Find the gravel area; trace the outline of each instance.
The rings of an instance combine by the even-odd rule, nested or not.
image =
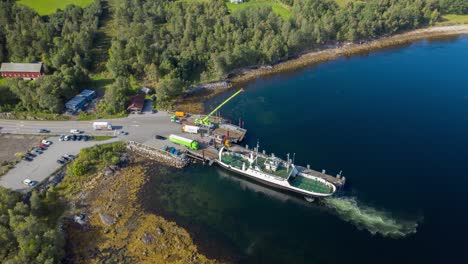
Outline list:
[[[0,164],[5,161],[12,161],[16,159],[15,153],[28,151],[31,148],[37,145],[43,137],[39,136],[31,135],[24,135],[4,134],[0,134]]]

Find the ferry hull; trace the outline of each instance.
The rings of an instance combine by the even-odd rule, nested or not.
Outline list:
[[[265,180],[255,177],[251,175],[240,170],[238,170],[224,163],[217,160],[217,164],[218,164],[223,168],[241,175],[253,181],[261,183],[267,186],[272,187],[276,189],[281,190],[300,195],[304,197],[320,198],[324,198],[332,195],[333,194],[327,195],[316,195],[298,190],[290,188]]]

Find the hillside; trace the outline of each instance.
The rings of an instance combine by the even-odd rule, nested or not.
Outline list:
[[[283,19],[287,19],[291,17],[291,13],[290,9],[291,7],[278,1],[270,0],[251,0],[244,3],[238,4],[234,4],[227,1],[226,4],[230,11],[233,13],[250,8],[254,7],[263,6],[270,6],[275,14],[280,15]]]

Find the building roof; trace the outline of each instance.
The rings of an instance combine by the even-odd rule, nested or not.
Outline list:
[[[86,89],[82,91],[79,95],[79,96],[88,97],[93,96],[95,95],[95,91]]]
[[[39,73],[41,70],[43,64],[41,62],[39,63],[2,63],[1,66],[0,71],[3,72],[24,72]]]
[[[145,99],[144,95],[140,94],[131,97],[131,102],[127,109],[128,110],[133,110],[137,109],[140,111],[142,110],[144,103],[144,99]]]
[[[76,96],[65,104],[66,108],[74,110],[78,110],[76,109],[79,108],[85,103],[86,99],[87,98],[83,97]]]

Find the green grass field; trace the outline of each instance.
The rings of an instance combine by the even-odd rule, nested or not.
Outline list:
[[[256,6],[270,6],[273,10],[273,12],[280,16],[284,19],[288,19],[291,15],[290,7],[286,5],[279,2],[277,2],[273,0],[250,0],[250,1],[243,3],[237,4],[233,4],[228,1],[226,4],[229,9],[232,13],[248,8]]]
[[[468,24],[468,15],[462,15],[448,14],[450,15],[446,15],[442,16],[442,20],[437,24],[441,25],[458,24]]]
[[[6,79],[0,77],[0,85],[2,85],[6,84]]]
[[[68,5],[72,4],[84,7],[88,5],[94,1],[92,0],[39,0],[18,0],[17,2],[28,6],[32,8],[38,12],[41,16],[50,14],[54,13],[58,9],[63,9]]]
[[[355,2],[365,2],[370,0],[359,0],[361,1],[355,0],[335,0],[336,3],[341,7],[345,7],[347,3],[354,1]]]

